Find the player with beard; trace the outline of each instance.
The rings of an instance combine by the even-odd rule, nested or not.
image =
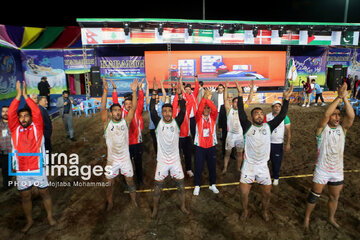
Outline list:
[[[48,188],[48,182],[45,169],[41,169],[41,166],[45,166],[40,162],[45,158],[45,151],[43,129],[43,121],[40,109],[34,101],[27,96],[25,80],[23,83],[23,88],[22,90],[20,81],[16,81],[16,87],[17,94],[10,106],[8,112],[8,121],[12,139],[12,149],[13,155],[12,170],[16,171],[17,187],[20,193],[22,200],[22,205],[26,218],[27,223],[21,231],[25,233],[29,230],[33,223],[32,214],[32,194],[31,190],[33,186],[37,187],[42,198],[45,208],[47,214],[47,218],[51,226],[57,224],[52,215],[52,202]],[[21,96],[23,96],[27,104],[31,110],[23,108],[17,112],[20,102]],[[35,155],[28,155],[30,154],[37,154]]]
[[[343,163],[343,159],[346,133],[352,125],[355,117],[355,114],[353,109],[347,98],[347,85],[345,82],[338,90],[338,96],[329,106],[320,120],[317,127],[316,132],[318,153],[316,165],[313,178],[312,188],[307,199],[307,205],[305,215],[304,224],[305,230],[309,229],[310,216],[315,206],[317,201],[326,185],[328,186],[328,192],[329,196],[328,205],[328,217],[331,224],[337,228],[340,228],[339,224],[335,221],[335,213],[337,208],[339,196],[344,184]],[[342,121],[338,105],[342,102],[344,102],[345,110],[345,116]]]
[[[110,185],[107,189],[107,211],[111,210],[113,206],[113,198],[115,179],[120,173],[123,175],[127,184],[133,204],[137,207],[136,198],[136,186],[133,180],[133,169],[130,157],[129,148],[129,127],[134,117],[137,106],[137,95],[136,93],[138,85],[138,81],[136,78],[131,85],[132,95],[133,98],[131,107],[125,117],[122,117],[122,111],[120,103],[114,103],[110,108],[110,112],[108,112],[106,108],[107,100],[107,94],[108,88],[105,79],[103,80],[104,91],[101,100],[101,120],[105,129],[104,133],[107,147],[107,164],[110,168],[110,174],[106,174],[106,177],[110,184]]]
[[[162,118],[159,117],[155,108],[155,95],[152,95],[150,106],[151,118],[155,126],[155,130],[157,138],[157,164],[155,174],[155,180],[153,198],[154,205],[153,206],[152,218],[156,217],[158,210],[158,206],[162,189],[163,187],[165,178],[169,175],[173,178],[178,189],[181,205],[181,211],[187,214],[189,213],[185,206],[185,197],[184,174],[181,163],[179,147],[180,127],[184,119],[186,109],[185,104],[185,100],[179,100],[180,110],[177,116],[173,119],[173,106],[167,103],[162,106]],[[181,94],[180,88],[176,94]]]
[[[278,115],[272,120],[264,124],[264,113],[262,109],[258,107],[251,110],[251,117],[252,121],[249,121],[245,112],[244,107],[242,93],[242,89],[236,81],[239,96],[238,99],[238,110],[240,122],[243,130],[245,144],[244,147],[244,158],[241,171],[240,187],[243,209],[242,220],[246,220],[248,215],[248,196],[253,183],[256,182],[261,185],[262,199],[262,206],[263,216],[265,221],[269,221],[268,208],[270,200],[271,190],[271,183],[272,185],[269,169],[267,163],[270,157],[271,135],[273,131],[284,119],[288,110],[289,98],[292,93],[293,84],[288,91],[284,92],[282,109]]]
[[[228,93],[228,89],[229,83],[226,81],[224,93],[224,104],[226,115],[226,128],[227,126],[225,145],[224,168],[222,174],[226,174],[231,154],[233,148],[237,149],[236,150],[237,169],[240,173],[241,168],[243,151],[244,149],[244,145],[243,132],[238,116],[238,111],[237,104],[238,98],[232,98],[232,94]],[[243,106],[247,109],[252,100],[254,87],[254,80],[252,80],[250,84],[250,93],[246,102]]]
[[[129,145],[130,157],[134,162],[135,167],[136,179],[138,186],[143,185],[143,169],[142,165],[143,143],[142,133],[143,127],[143,119],[142,115],[144,106],[144,92],[142,88],[143,83],[144,79],[138,83],[139,92],[138,94],[137,105],[135,113],[129,126]],[[122,119],[128,114],[131,109],[133,105],[133,99],[132,95],[124,98],[124,103],[122,109]],[[116,86],[111,79],[113,86],[113,91],[112,95],[113,103],[119,103],[116,90]]]

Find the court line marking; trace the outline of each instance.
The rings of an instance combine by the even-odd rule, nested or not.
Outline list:
[[[283,179],[300,178],[311,177],[314,175],[312,174],[303,174],[301,175],[284,176],[278,178]],[[230,183],[224,183],[216,184],[217,187],[232,186],[238,185],[241,183],[239,182],[234,182]],[[137,193],[144,193],[151,192],[154,190],[152,189],[144,189],[142,190],[136,190]],[[360,171],[360,170],[345,170],[342,172],[347,173],[359,173]],[[176,186],[175,188],[163,188],[162,191],[177,191],[177,190]],[[185,190],[194,189],[195,186],[187,186],[186,185]],[[207,188],[210,186],[208,185],[201,185],[200,188]],[[124,191],[124,193],[129,193],[129,191]]]

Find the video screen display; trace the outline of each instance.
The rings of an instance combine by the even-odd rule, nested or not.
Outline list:
[[[177,81],[180,75],[182,69],[184,82],[193,82],[195,74],[197,72],[199,81],[203,81],[205,86],[215,86],[226,81],[231,82],[230,86],[234,86],[234,80],[238,80],[243,85],[248,84],[252,79],[255,83],[258,87],[269,87],[284,86],[286,69],[286,51],[168,51],[145,51],[145,71],[148,81],[151,83],[155,76],[158,82],[161,79],[165,79],[165,84]]]

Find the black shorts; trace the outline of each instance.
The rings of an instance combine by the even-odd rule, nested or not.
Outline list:
[[[344,181],[330,182],[330,180],[327,184],[327,185],[332,186],[337,186],[345,184],[344,183]]]

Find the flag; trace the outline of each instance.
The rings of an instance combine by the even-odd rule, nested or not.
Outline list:
[[[346,33],[342,34],[341,39],[341,45],[358,45],[359,41],[359,32],[344,32]]]
[[[105,44],[116,44],[125,43],[125,33],[123,28],[102,28],[102,42]]]
[[[289,67],[287,75],[287,79],[293,81],[295,81],[297,78],[297,72],[295,64],[295,61],[292,59],[290,59],[289,63]]]

